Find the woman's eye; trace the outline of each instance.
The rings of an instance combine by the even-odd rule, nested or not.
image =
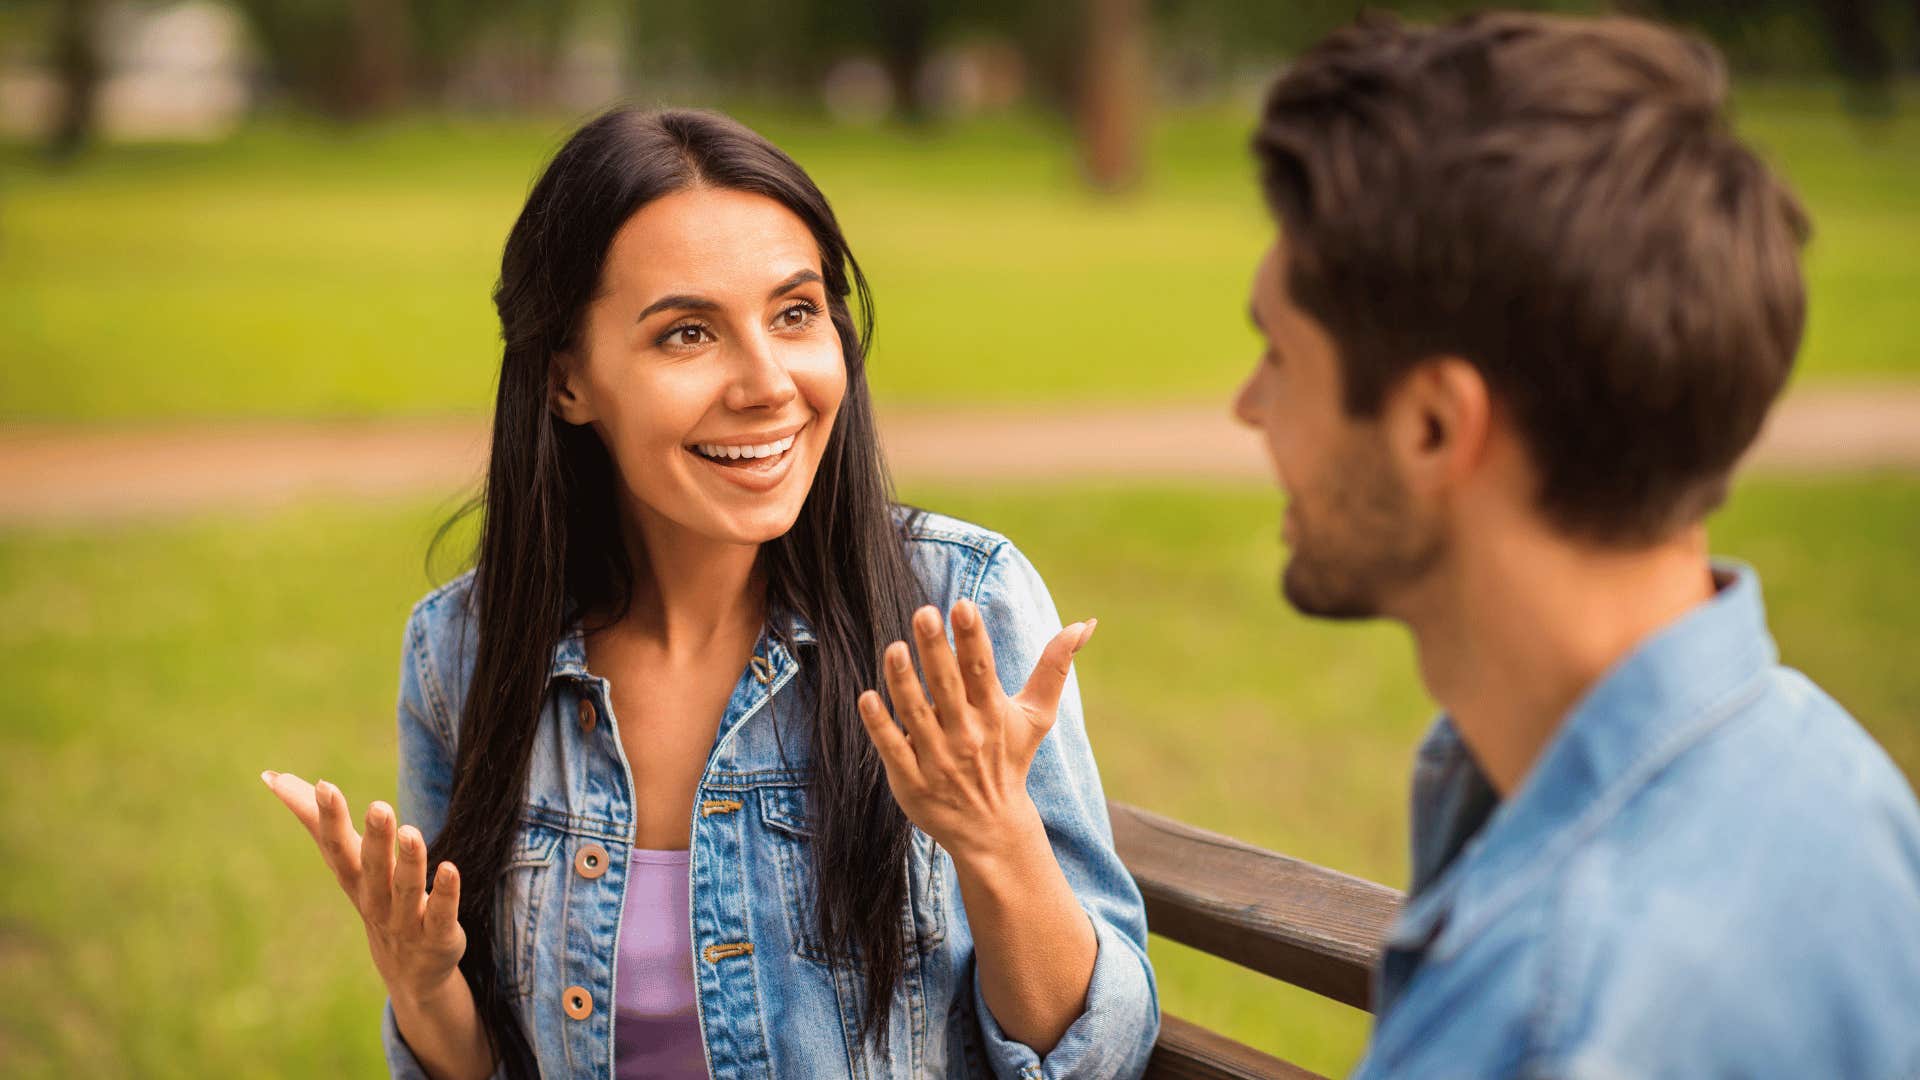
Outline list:
[[[811,303],[797,303],[783,310],[776,319],[780,328],[791,329],[802,327],[809,323],[819,309]]]
[[[698,324],[685,324],[669,329],[657,342],[662,345],[686,347],[700,345],[708,336],[706,328]]]

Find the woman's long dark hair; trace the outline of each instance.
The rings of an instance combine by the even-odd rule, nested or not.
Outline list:
[[[842,344],[847,372],[845,395],[813,486],[792,530],[761,548],[769,611],[792,611],[809,621],[816,635],[810,674],[815,693],[810,797],[819,931],[835,955],[864,961],[867,996],[863,1033],[879,1035],[906,958],[902,923],[910,826],[890,794],[883,768],[858,719],[855,702],[863,688],[880,686],[879,656],[890,641],[903,638],[923,591],[908,562],[877,437],[864,375],[864,347],[872,326],[868,288],[824,196],[795,162],[758,134],[717,113],[616,109],[585,125],[564,145],[537,181],[507,240],[495,295],[505,343],[495,413],[473,592],[477,655],[462,715],[450,806],[431,858],[452,861],[462,874],[461,920],[469,944],[460,964],[495,1049],[515,1078],[537,1076],[533,1054],[497,976],[495,902],[526,794],[531,755],[554,653],[576,612],[625,614],[636,581],[616,522],[616,469],[594,431],[562,422],[549,411],[549,369],[555,354],[573,343],[601,279],[603,260],[619,227],[652,199],[701,185],[764,195],[792,210],[817,240],[831,318]],[[848,298],[857,292],[858,326]]]

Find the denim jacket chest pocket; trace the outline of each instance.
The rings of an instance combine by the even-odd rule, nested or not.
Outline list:
[[[810,793],[804,784],[768,784],[753,789],[766,844],[779,878],[779,896],[794,954],[817,963],[832,964],[832,955],[819,931],[816,879],[812,846],[814,827],[809,809]],[[914,828],[908,863],[909,903],[901,915],[901,933],[911,953],[927,954],[938,949],[946,938],[946,857],[925,834]],[[856,970],[864,970],[864,962],[856,952],[849,966]]]
[[[540,939],[546,884],[564,835],[557,828],[532,822],[522,822],[516,835],[495,896],[496,907],[495,924],[502,938],[497,965],[505,984],[521,1000],[530,997],[533,987],[536,952]]]

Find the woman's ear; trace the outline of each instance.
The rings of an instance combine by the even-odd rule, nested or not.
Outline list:
[[[552,357],[549,366],[549,405],[551,413],[569,424],[587,425],[595,418],[583,390],[582,364],[573,350],[563,350]]]

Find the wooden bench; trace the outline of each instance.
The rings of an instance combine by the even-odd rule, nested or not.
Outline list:
[[[1143,893],[1149,926],[1158,935],[1357,1008],[1370,1009],[1371,974],[1380,944],[1403,897],[1395,890],[1215,834],[1121,803],[1108,803],[1117,850]],[[1160,1034],[1146,1073],[1149,1078],[1304,1078],[1318,1075],[1170,1014],[1163,1014]]]

